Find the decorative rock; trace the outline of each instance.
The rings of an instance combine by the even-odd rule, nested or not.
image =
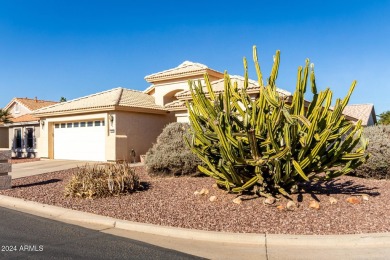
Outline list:
[[[213,202],[218,198],[216,196],[212,196],[208,199],[212,202]]]
[[[330,204],[333,205],[331,204],[335,204],[339,201],[335,198],[331,197],[329,199]]]
[[[366,194],[362,195],[363,202],[364,201],[369,201],[369,199],[368,195],[364,195]]]
[[[275,203],[276,199],[272,197],[267,197],[263,202],[263,204],[267,205],[271,205]]]
[[[0,163],[0,176],[2,173],[9,174],[7,173],[12,171],[12,165],[10,163],[6,162],[7,163]]]
[[[201,195],[206,195],[210,192],[208,191],[210,190],[202,188],[200,192],[198,193]]]
[[[350,197],[346,199],[347,202],[351,204],[360,204],[361,202],[359,198],[355,197]]]
[[[276,208],[279,210],[283,210],[286,208],[282,205],[278,205]]]
[[[317,201],[311,200],[309,204],[309,207],[314,209],[319,210],[320,206],[320,205]]]
[[[212,188],[216,188],[214,189],[218,188],[218,186],[215,182],[212,186]]]
[[[195,191],[194,194],[196,196],[200,194],[200,192],[199,191]]]
[[[297,207],[296,203],[293,201],[288,201],[287,206],[286,205],[287,210],[288,210],[292,211],[296,209]]]
[[[0,150],[0,161],[4,161],[7,162],[8,160],[9,159],[10,159],[12,154],[11,151],[12,150],[5,149],[7,150],[1,149]]]
[[[239,197],[238,197],[234,199],[233,202],[233,203],[237,204],[241,204],[242,202],[241,198]]]
[[[0,190],[9,189],[12,187],[11,184],[11,179],[12,179],[10,175],[3,175],[5,176],[0,176]]]
[[[11,151],[7,149],[0,149],[0,190],[5,189],[9,189],[12,187],[11,182],[11,176],[7,174],[12,171],[12,166],[8,161],[11,157]]]

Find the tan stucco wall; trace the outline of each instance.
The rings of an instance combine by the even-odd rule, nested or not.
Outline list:
[[[0,148],[9,148],[9,141],[8,128],[6,127],[0,127]]]
[[[14,102],[8,109],[8,110],[11,114],[13,117],[17,117],[27,114],[31,113],[31,111],[23,105],[17,102]],[[15,105],[18,104],[19,106],[19,112],[15,111]]]
[[[188,123],[190,122],[189,117],[189,115],[187,111],[175,111],[175,113],[176,120],[174,121],[178,122],[183,123]]]
[[[202,84],[204,84],[204,80],[203,75],[201,76],[195,76],[177,79],[173,79],[165,81],[155,83],[155,87],[154,92],[149,94],[154,95],[156,104],[161,105],[166,105],[164,104],[174,101],[171,99],[167,99],[166,97],[164,101],[164,97],[169,96],[174,93],[180,91],[189,89],[188,80],[193,80],[197,81],[199,79],[201,80]],[[213,81],[219,79],[214,77],[210,76],[210,81]]]
[[[140,161],[140,156],[146,153],[156,141],[157,137],[162,131],[162,130],[168,123],[176,121],[174,114],[173,113],[160,115],[143,113],[123,112],[118,112],[115,114],[116,118],[116,152],[117,160],[123,160],[125,157],[128,161],[132,159],[130,153],[133,148],[136,154],[136,161]]]

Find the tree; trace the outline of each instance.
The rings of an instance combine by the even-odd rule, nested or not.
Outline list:
[[[6,124],[12,123],[11,116],[10,112],[8,110],[0,109],[0,123],[8,123]]]
[[[66,102],[68,100],[66,98],[62,96],[63,97],[61,97],[59,102]]]
[[[380,119],[378,122],[379,124],[386,125],[390,125],[390,111],[385,111],[387,112],[384,112],[379,115]]]

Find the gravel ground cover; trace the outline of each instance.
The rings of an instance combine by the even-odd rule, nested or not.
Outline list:
[[[289,200],[283,198],[272,205],[264,204],[264,199],[248,195],[240,196],[242,202],[238,204],[233,202],[238,196],[213,187],[214,181],[207,177],[174,177],[164,178],[150,177],[143,166],[134,168],[139,175],[145,190],[117,197],[97,199],[85,199],[64,197],[64,188],[74,170],[61,171],[13,180],[13,189],[0,191],[0,194],[67,208],[138,222],[194,229],[246,233],[301,234],[315,234],[319,235],[332,234],[348,234],[390,232],[390,180],[374,180],[345,176],[331,182],[306,189],[306,192],[293,195],[297,208],[289,211],[286,206]],[[197,195],[193,193],[207,188],[209,194]],[[319,210],[308,206],[314,201],[319,202]],[[216,197],[215,201],[209,201],[212,196]]]

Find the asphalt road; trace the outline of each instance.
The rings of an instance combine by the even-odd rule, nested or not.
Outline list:
[[[73,225],[63,223],[16,211],[0,207],[0,259],[108,259],[202,259],[195,256],[190,255],[141,242],[111,235]]]

